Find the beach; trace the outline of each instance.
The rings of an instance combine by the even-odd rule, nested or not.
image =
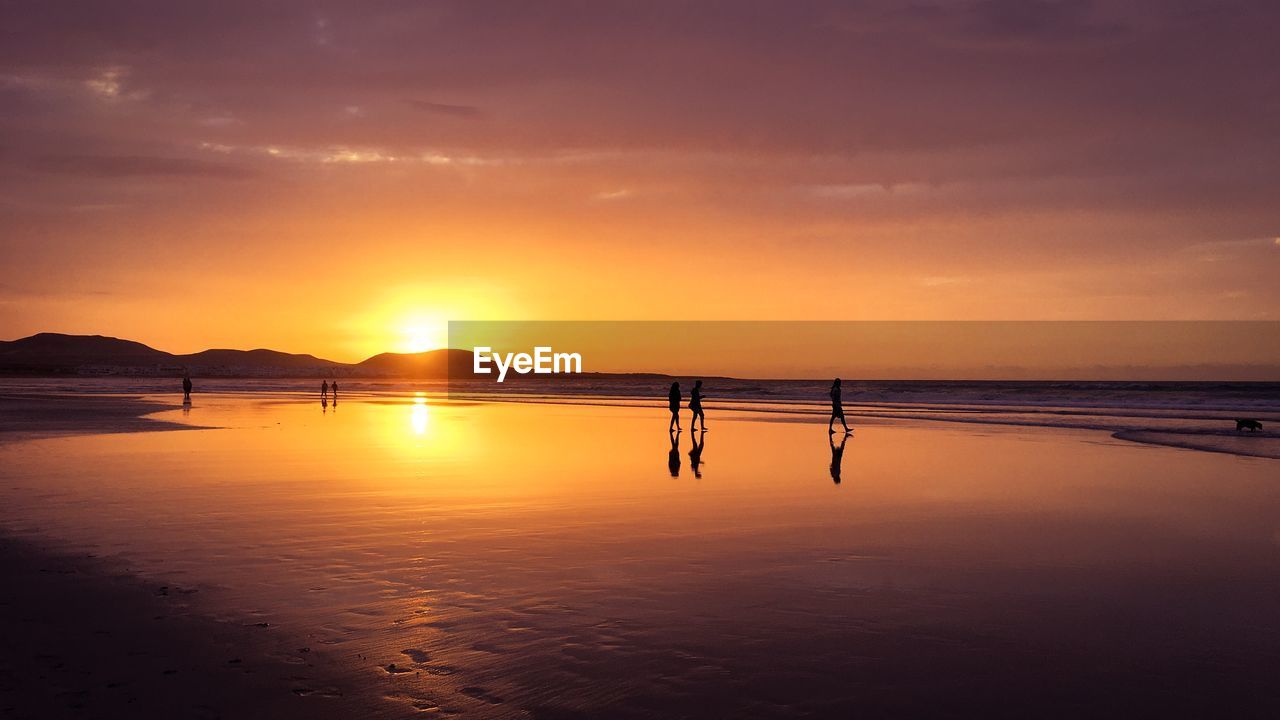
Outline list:
[[[291,388],[197,394],[185,410],[173,394],[44,394],[22,387],[25,417],[56,419],[0,433],[0,519],[6,659],[2,706],[11,716],[340,717],[739,717],[922,716],[1270,716],[1280,707],[1272,679],[1280,664],[1280,492],[1272,459],[1131,442],[1105,428],[1016,424],[1029,408],[1001,409],[1003,422],[954,422],[913,408],[849,414],[857,431],[842,443],[809,408],[708,405],[709,433],[668,436],[661,404],[603,398],[488,399],[400,389],[352,391],[333,404]]]

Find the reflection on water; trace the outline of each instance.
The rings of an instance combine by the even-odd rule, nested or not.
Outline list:
[[[845,434],[840,434],[840,441],[837,446],[834,433],[828,433],[831,455],[830,465],[829,470],[832,481],[837,485],[841,483],[841,477],[844,451],[849,435]]]
[[[0,446],[0,524],[9,531],[104,555],[122,554],[140,572],[200,586],[200,598],[228,617],[254,614],[351,660],[359,678],[388,685],[393,706],[422,696],[477,716],[515,716],[533,707],[552,715],[683,716],[715,708],[720,716],[948,713],[999,697],[1004,712],[1087,710],[1108,697],[1192,714],[1226,691],[1255,703],[1276,700],[1280,502],[1271,461],[1135,446],[1082,431],[866,425],[857,431],[857,482],[838,487],[845,444],[814,424],[757,422],[758,414],[717,414],[712,472],[705,472],[705,437],[657,434],[667,420],[663,409],[449,404],[426,397],[358,402],[348,393],[341,413],[315,413],[312,403],[205,395],[187,420],[227,429],[52,439]],[[685,452],[697,482],[676,481]],[[376,673],[392,663],[413,673]]]
[[[696,478],[701,479],[702,476],[700,468],[702,461],[702,457],[705,446],[705,438],[706,432],[704,428],[703,430],[690,432],[692,446],[689,452],[690,464],[691,468],[694,473]]]
[[[426,432],[429,418],[429,412],[427,402],[423,393],[417,393],[413,399],[413,403],[410,409],[410,422],[414,435],[422,435]]]
[[[679,478],[681,467],[681,460],[679,444],[680,433],[675,430],[669,430],[670,447],[668,453],[668,470],[672,478]]]

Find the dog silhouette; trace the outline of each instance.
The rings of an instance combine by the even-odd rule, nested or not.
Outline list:
[[[1262,430],[1262,425],[1258,420],[1252,419],[1236,419],[1236,427],[1237,431],[1249,430],[1253,432]]]

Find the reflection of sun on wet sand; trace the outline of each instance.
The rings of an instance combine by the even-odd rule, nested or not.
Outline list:
[[[1265,714],[1280,707],[1273,642],[1280,634],[1280,598],[1273,592],[1276,496],[1273,461],[1137,445],[1095,430],[884,419],[864,421],[847,405],[856,436],[828,435],[826,406],[804,415],[709,407],[715,433],[669,433],[666,406],[457,402],[414,394],[362,397],[344,385],[342,413],[322,412],[312,386],[296,396],[199,395],[188,417],[175,407],[144,422],[218,425],[219,431],[63,436],[0,444],[0,528],[22,544],[0,543],[6,578],[28,578],[1,590],[0,637],[19,632],[18,667],[3,692],[45,682],[32,697],[58,708],[114,708],[133,694],[177,717],[267,707],[272,717],[348,716],[414,717],[425,711],[488,717],[540,712],[594,716],[695,716],[710,704],[726,715],[912,715],[980,710],[1004,713],[1098,715],[1138,706],[1178,714]]]

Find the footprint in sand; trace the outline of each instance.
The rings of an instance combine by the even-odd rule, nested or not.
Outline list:
[[[411,648],[400,651],[405,655],[408,656],[412,661],[419,664],[428,662],[430,659],[430,655],[426,651]]]
[[[343,697],[342,692],[336,688],[332,687],[321,688],[300,687],[291,689],[295,695],[306,697],[307,696],[313,696],[330,698]]]
[[[503,699],[480,687],[463,687],[460,692],[470,697],[492,704],[500,704],[504,702]]]
[[[417,694],[405,693],[393,693],[385,696],[391,700],[404,702],[419,712],[436,714],[451,715],[458,714],[462,711],[457,709],[443,706],[431,698]]]

